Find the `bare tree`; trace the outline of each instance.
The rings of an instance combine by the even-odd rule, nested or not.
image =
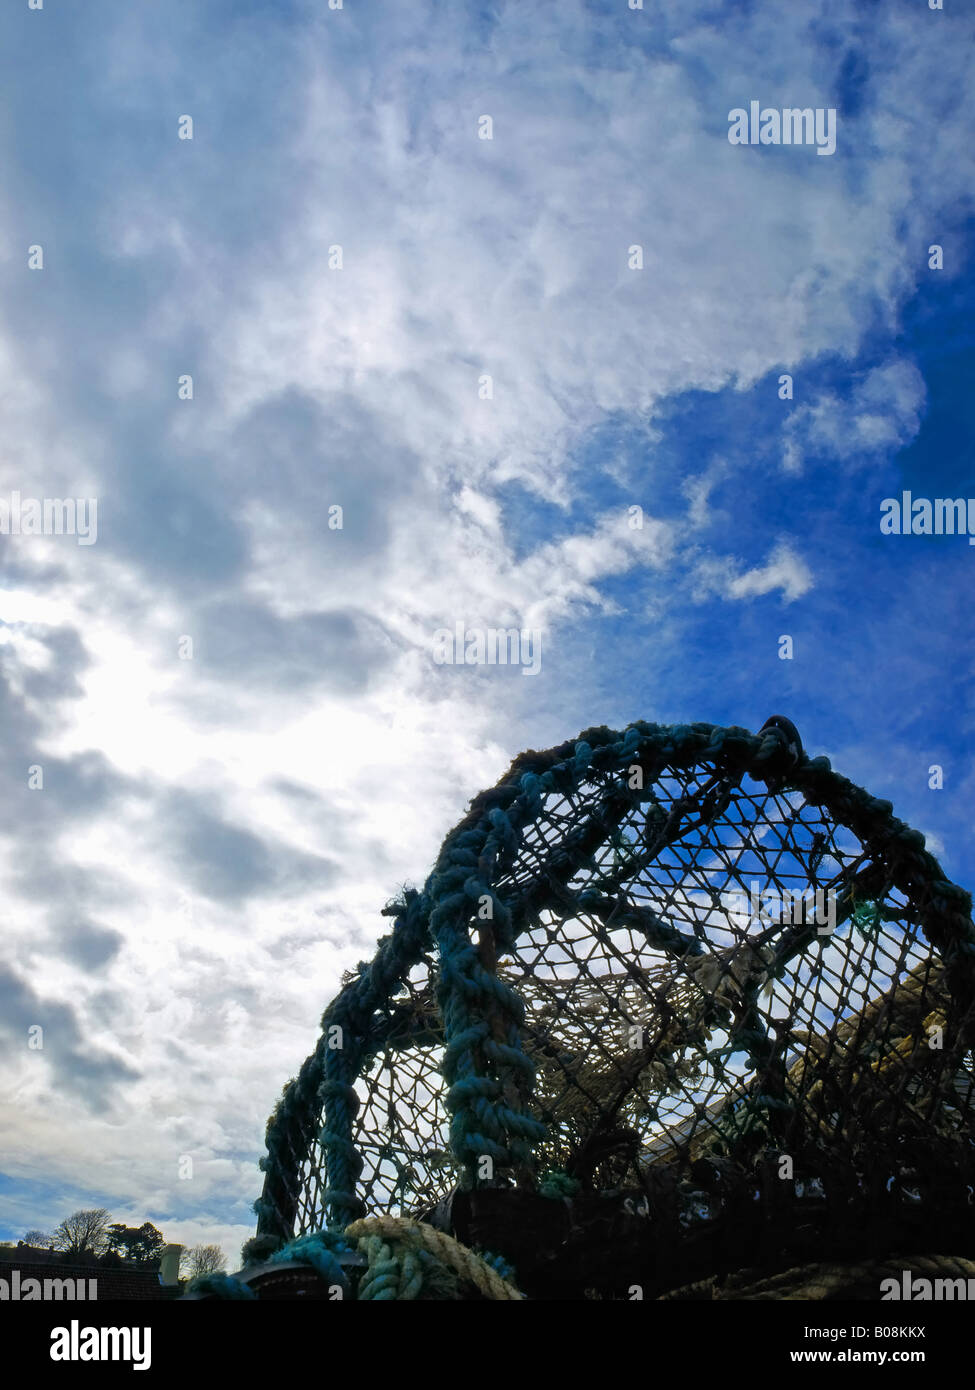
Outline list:
[[[100,1255],[106,1248],[111,1214],[105,1209],[89,1209],[78,1211],[59,1224],[54,1233],[54,1244],[58,1249],[71,1256]]]
[[[200,1244],[183,1252],[180,1262],[181,1273],[190,1278],[226,1270],[226,1259],[221,1248],[214,1244]]]
[[[26,1232],[23,1238],[24,1244],[37,1248],[48,1248],[53,1242],[53,1238],[48,1234],[36,1229],[31,1229]]]

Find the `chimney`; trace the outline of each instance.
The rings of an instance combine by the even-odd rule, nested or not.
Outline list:
[[[160,1283],[164,1285],[178,1285],[180,1255],[184,1247],[179,1244],[168,1244],[162,1248],[159,1273]]]

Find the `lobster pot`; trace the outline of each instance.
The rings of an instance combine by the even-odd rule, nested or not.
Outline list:
[[[806,754],[790,721],[774,716],[759,733],[704,724],[591,729],[569,744],[520,756],[447,837],[427,883],[393,906],[394,928],[326,1010],[320,1042],[269,1121],[258,1231],[285,1239],[377,1214],[417,1216],[510,1261],[529,1294],[621,1296],[635,1283],[653,1297],[744,1269],[958,1247],[971,1238],[975,1171],[972,1046],[975,1021],[975,940],[969,895],[947,880],[922,839],[879,801]]]

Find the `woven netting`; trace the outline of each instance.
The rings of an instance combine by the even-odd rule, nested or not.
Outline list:
[[[972,1059],[975,938],[968,895],[947,881],[922,840],[879,802],[803,753],[789,722],[777,719],[759,735],[707,725],[591,730],[578,742],[522,757],[452,833],[423,892],[407,894],[375,960],[355,973],[324,1017],[322,1040],[270,1121],[259,1230],[289,1237],[367,1213],[422,1214],[455,1187],[510,1183],[552,1195],[634,1189],[646,1194],[648,1211],[679,1234],[707,1222],[771,1168],[799,1208],[832,1199],[852,1212],[964,1207],[975,1190],[975,1103]]]

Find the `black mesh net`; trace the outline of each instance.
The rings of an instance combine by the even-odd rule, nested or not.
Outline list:
[[[536,1066],[534,1111],[551,1135],[537,1150],[539,1171],[559,1170],[602,1189],[640,1181],[647,1167],[746,1153],[773,1144],[807,1167],[842,1143],[847,1158],[884,1151],[903,1160],[935,1135],[971,1156],[971,1055],[953,1044],[942,967],[917,922],[917,907],[896,890],[854,836],[794,793],[722,787],[720,777],[706,768],[662,775],[648,804],[621,821],[586,869],[564,883],[548,869],[550,853],[599,800],[599,778],[572,796],[551,796],[499,890],[512,903],[546,882],[553,902],[525,921],[514,951],[499,960],[499,971],[525,1000],[524,1046]],[[433,984],[436,964],[427,957],[388,1008],[386,1037],[356,1084],[362,1103],[354,1140],[365,1160],[361,1191],[369,1210],[403,1213],[438,1200],[460,1175],[450,1152],[440,1073],[443,1040]],[[314,1141],[299,1170],[299,1231],[318,1229],[323,1218],[324,1161]],[[910,1191],[910,1165],[899,1161],[887,1176]]]
[[[528,1111],[547,1127],[527,1173],[494,1172],[487,1186],[519,1185],[550,1196],[625,1193],[634,1210],[677,1240],[757,1203],[777,1211],[791,1231],[849,1219],[854,1207],[894,1240],[911,1229],[911,1210],[968,1210],[975,1187],[972,1054],[967,1006],[949,990],[944,962],[921,925],[932,920],[931,884],[902,892],[888,857],[787,783],[759,781],[707,761],[655,770],[645,789],[631,768],[629,808],[607,825],[607,792],[620,783],[619,772],[591,772],[572,792],[547,794],[495,889],[512,914],[514,945],[498,955],[495,969],[525,1003],[521,1042],[536,1071]],[[364,1164],[357,1190],[369,1214],[426,1214],[455,1188],[472,1183],[452,1154],[443,1079],[444,1036],[437,1000],[437,959],[432,947],[377,1014],[355,1088],[361,1102],[352,1137]],[[294,1152],[295,1234],[320,1229],[326,1218],[324,1157],[316,1136],[325,1116],[313,1106]],[[563,845],[580,827],[594,822],[606,831],[582,867],[566,871]]]

